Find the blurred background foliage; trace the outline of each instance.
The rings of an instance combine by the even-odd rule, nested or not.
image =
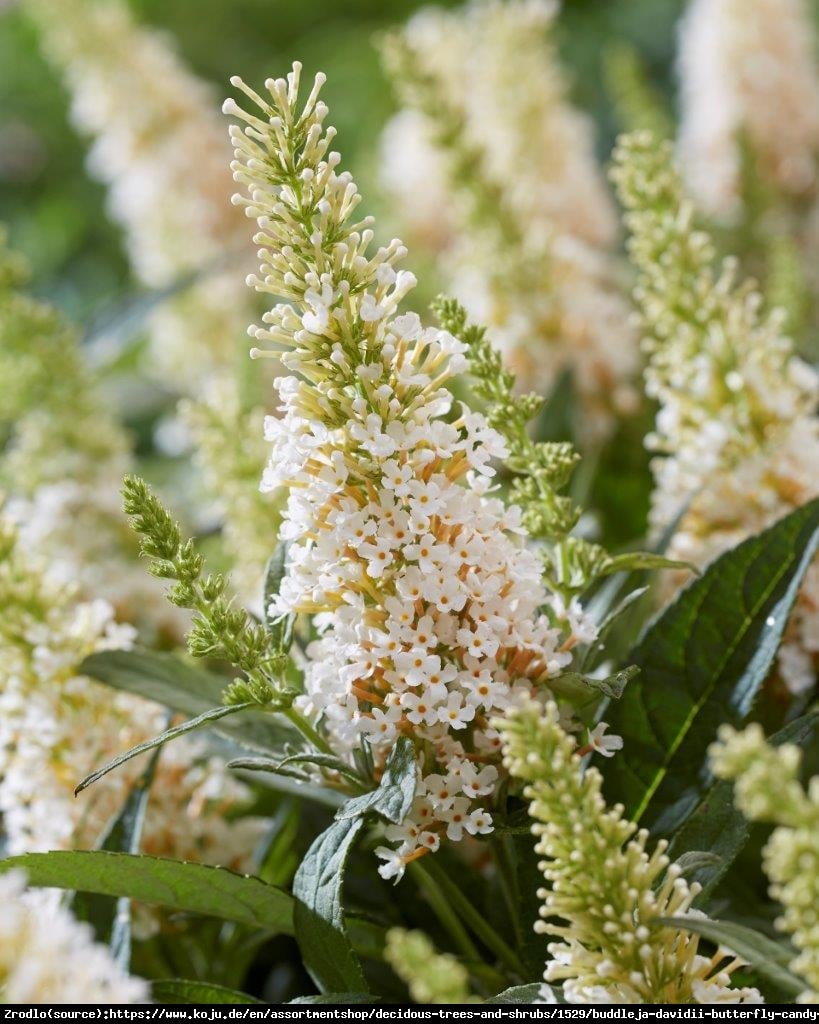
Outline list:
[[[36,33],[14,2],[0,3],[0,220],[9,226],[13,244],[27,255],[33,265],[35,290],[65,308],[77,320],[85,323],[132,290],[118,230],[104,215],[104,191],[84,173],[86,142],[73,131],[67,119],[67,98],[62,84],[40,55]],[[354,171],[371,197],[379,130],[394,106],[372,42],[376,32],[404,20],[423,3],[415,0],[218,0],[130,0],[139,19],[169,32],[192,69],[214,84],[214,103],[227,93],[227,77],[238,72],[251,83],[284,73],[293,59],[302,59],[308,74],[320,69],[329,74],[325,96],[331,107],[346,165]],[[576,100],[596,117],[601,158],[607,158],[616,127],[604,85],[603,58],[613,40],[627,41],[638,48],[654,81],[670,100],[676,20],[683,0],[566,0],[561,21],[563,56],[572,73]]]

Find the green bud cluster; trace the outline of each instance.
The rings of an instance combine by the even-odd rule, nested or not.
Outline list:
[[[394,927],[387,932],[384,957],[396,973],[407,984],[413,1001],[422,1004],[459,1004],[479,1001],[469,993],[469,977],[466,968],[451,955],[438,953],[426,934]]]
[[[174,581],[167,598],[177,606],[193,610],[196,614],[187,638],[188,648],[193,657],[222,657],[244,674],[225,691],[224,700],[227,705],[251,701],[285,707],[291,699],[278,683],[286,665],[286,656],[271,649],[269,635],[263,626],[252,621],[244,608],[234,606],[234,598],[227,596],[227,581],[221,573],[204,574],[205,564],[192,539],[184,539],[178,524],[141,478],[130,476],[125,479],[123,485],[123,507],[141,541],[141,552],[149,561],[149,570],[154,576]]]

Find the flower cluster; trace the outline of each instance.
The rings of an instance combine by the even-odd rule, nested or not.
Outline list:
[[[819,849],[816,844],[819,833],[819,776],[813,778],[805,792],[799,778],[802,756],[798,747],[787,743],[775,748],[768,744],[760,727],[754,724],[739,732],[726,725],[720,730],[719,741],[711,747],[710,754],[714,773],[721,778],[735,780],[734,799],[739,809],[748,819],[776,825],[763,852],[764,868],[771,882],[771,896],[782,903],[783,913],[776,923],[779,928],[788,933],[798,952],[791,965],[793,971],[805,979],[808,989],[800,995],[798,1002],[819,1003]]]
[[[698,201],[708,213],[725,217],[736,213],[742,201],[743,139],[758,174],[781,193],[793,199],[810,200],[816,191],[819,148],[819,80],[809,6],[804,0],[693,0],[682,25],[680,63],[682,95],[682,121],[680,131],[680,153],[686,179]]]
[[[670,864],[661,840],[650,855],[646,850],[648,833],[622,817],[622,806],[607,808],[601,794],[602,777],[595,768],[582,769],[575,743],[560,727],[557,705],[531,703],[511,711],[496,723],[504,744],[504,763],[512,776],[525,782],[537,852],[544,858],[540,866],[548,885],[537,894],[543,902],[536,930],[558,937],[550,946],[545,981],[562,981],[563,998],[570,1003],[669,1003],[762,1002],[756,989],[731,988],[731,974],[742,962],[721,948],[711,958],[700,953],[698,937],[678,928],[660,926],[660,918],[685,915],[698,892],[697,884],[688,884],[677,865]]]
[[[615,174],[631,235],[629,250],[639,276],[635,297],[641,313],[649,362],[645,374],[647,393],[660,404],[655,431],[646,442],[664,457],[653,460],[655,478],[652,517],[655,528],[665,528],[684,512],[669,554],[700,566],[819,493],[815,470],[819,457],[819,420],[814,413],[819,395],[819,376],[794,354],[792,343],[783,332],[781,312],[768,310],[753,283],[737,284],[734,261],[715,267],[715,247],[708,234],[695,228],[693,206],[683,198],[681,182],[671,163],[670,150],[647,133],[636,133],[623,139],[617,151]],[[819,650],[819,572],[815,565],[810,571],[779,663],[791,688],[803,690],[814,680],[813,660]]]
[[[574,367],[577,387],[587,402],[582,429],[594,436],[610,428],[612,411],[628,411],[635,400],[628,383],[636,368],[636,346],[616,284],[611,251],[616,235],[616,216],[594,161],[590,124],[569,103],[552,36],[556,5],[547,2],[476,0],[460,11],[421,10],[400,33],[384,40],[384,60],[406,108],[386,130],[383,143],[385,184],[413,231],[417,215],[419,241],[437,241],[445,250],[440,261],[449,286],[479,322],[487,323],[524,383],[542,390],[553,386],[562,369]]]
[[[467,969],[451,955],[438,953],[429,938],[422,932],[393,928],[387,933],[384,957],[396,973],[407,985],[414,1002],[422,1004],[460,1004],[478,1001],[469,993],[469,975]]]
[[[7,520],[0,520],[0,701],[0,804],[8,852],[93,846],[122,805],[145,762],[136,759],[75,799],[74,788],[82,778],[124,750],[164,731],[168,717],[161,707],[125,693],[114,693],[77,672],[83,658],[98,651],[129,646],[134,636],[133,628],[115,623],[111,607],[103,600],[79,601],[76,589],[55,579],[45,566],[19,543],[16,531]],[[245,788],[222,770],[199,742],[185,741],[169,746],[158,763],[141,847],[145,852],[240,866],[260,835],[258,823],[249,818],[231,825],[224,812],[239,807],[246,794]]]
[[[116,963],[107,949],[95,943],[89,925],[76,922],[65,910],[55,906],[44,914],[32,897],[25,894],[25,877],[18,873],[0,875],[0,1003],[11,1004],[69,1003],[78,1004],[98,1003],[121,1004],[147,1002],[149,998],[148,986],[140,979],[126,975]]]
[[[250,314],[239,268],[217,270],[219,264],[247,243],[246,227],[230,205],[229,155],[207,86],[188,71],[165,37],[136,25],[126,4],[120,0],[25,0],[25,7],[35,19],[48,54],[64,73],[72,98],[72,113],[77,126],[95,139],[89,158],[90,173],[108,186],[110,215],[124,228],[131,264],[138,279],[151,288],[174,286],[186,277],[206,270],[208,279],[158,306],[151,317],[152,369],[186,393],[215,367],[230,368],[235,364],[238,342]]]
[[[317,97],[324,77],[319,75],[302,110],[297,110],[300,64],[285,80],[267,81],[265,99],[235,79],[262,114],[245,112],[231,99],[224,108],[247,124],[230,128],[236,150],[235,177],[247,186],[249,198],[236,197],[258,221],[263,277],[253,279],[257,289],[284,298],[253,331],[294,374],[277,380],[282,416],[266,421],[272,451],[262,488],[288,487],[290,495],[280,534],[289,545],[287,574],[271,610],[274,615],[309,613],[320,635],[308,647],[304,691],[296,706],[318,724],[338,754],[349,757],[366,743],[380,766],[398,734],[412,738],[423,767],[414,809],[405,823],[388,829],[382,875],[399,878],[409,860],[437,849],[443,835],[455,841],[493,829],[488,805],[498,785],[499,734],[488,720],[565,669],[578,640],[569,621],[594,634],[578,607],[569,618],[544,589],[538,557],[522,545],[519,510],[492,495],[493,459],[506,455],[505,441],[481,415],[455,402],[444,384],[467,367],[466,345],[446,331],[423,327],[416,313],[397,314],[396,307],[416,282],[411,274],[394,268],[406,251],[397,239],[372,253],[369,222],[349,223],[361,198],[349,174],[336,172],[340,156],[329,149],[334,130],[323,125],[328,109]]]

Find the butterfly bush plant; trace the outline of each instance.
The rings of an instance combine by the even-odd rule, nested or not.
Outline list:
[[[634,328],[643,329],[647,394],[656,401],[654,530],[645,543],[609,548],[616,507],[595,508],[574,443],[542,428],[558,398],[523,392],[487,329],[455,298],[439,297],[425,319],[410,306],[416,282],[404,244],[382,239],[334,145],[320,74],[304,89],[298,64],[257,92],[237,77],[224,107],[235,157],[231,239],[245,222],[258,250],[258,268],[226,317],[268,307],[249,331],[271,395],[247,404],[227,362],[209,356],[183,407],[210,493],[223,494],[225,549],[143,478],[138,450],[118,420],[104,377],[54,311],[26,295],[21,261],[4,246],[0,269],[0,364],[15,383],[0,398],[2,505],[0,512],[0,1000],[186,1003],[663,1004],[817,1002],[819,952],[817,822],[814,591],[819,506],[806,469],[816,442],[815,377],[766,294],[720,258],[725,233],[703,231],[666,145],[639,131],[618,146],[615,179],[626,212],[639,318],[625,322],[629,288],[607,274],[632,366]],[[530,168],[518,178],[482,136],[467,77],[441,83],[450,103],[435,126],[434,69],[413,58],[426,33],[439,51],[474,38],[506,96],[509,47],[546,9],[485,3],[438,18],[428,13],[386,47],[403,95],[424,114],[428,136],[447,160],[447,190],[482,182],[520,221],[545,201]],[[89,82],[133,80],[102,60],[91,33],[53,25],[47,0],[28,3],[85,98],[83,124],[102,139],[117,137],[116,92],[92,107]],[[517,144],[542,122],[572,134],[601,195],[585,123],[568,108],[564,87],[527,38],[526,60],[555,97],[493,118]],[[156,580],[132,586],[131,537],[99,496],[121,472],[124,516],[169,604],[157,612]],[[160,37],[144,38],[141,61],[185,81],[199,119],[198,91]],[[480,207],[481,266],[512,303],[523,285],[492,271],[492,205]],[[70,484],[84,547],[63,514],[61,530],[33,530]],[[538,253],[547,270],[561,254],[558,202]],[[118,212],[142,250],[160,243],[140,220]],[[160,73],[147,124],[164,131]],[[510,274],[528,251],[508,238]],[[129,108],[126,137],[148,143]],[[476,221],[467,216],[458,251],[466,254]],[[105,433],[80,431],[72,407]],[[56,381],[42,366],[55,359],[65,370]],[[122,8],[116,23],[141,38]],[[103,161],[112,189],[121,172]]]

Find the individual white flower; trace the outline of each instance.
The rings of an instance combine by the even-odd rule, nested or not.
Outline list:
[[[613,757],[615,752],[623,748],[623,738],[617,735],[605,735],[608,728],[608,724],[604,722],[600,722],[588,733],[588,746],[595,752],[600,754],[605,757]]]

